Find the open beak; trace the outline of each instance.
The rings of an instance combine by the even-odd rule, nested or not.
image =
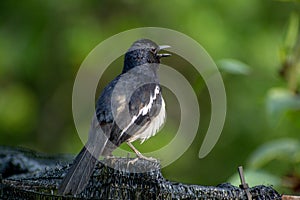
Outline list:
[[[165,53],[160,53],[162,54],[157,54],[157,56],[161,57],[159,58],[163,57],[167,57],[171,56],[171,54]],[[168,48],[172,47],[168,45],[160,45],[159,47],[159,51],[167,48]]]

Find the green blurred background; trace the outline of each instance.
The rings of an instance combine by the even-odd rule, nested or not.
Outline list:
[[[189,78],[200,100],[201,118],[199,133],[192,145],[180,159],[163,169],[164,176],[171,180],[191,184],[214,185],[228,181],[237,185],[236,168],[242,164],[246,171],[246,179],[251,186],[258,184],[272,185],[281,192],[300,193],[300,102],[298,94],[299,85],[300,57],[298,29],[299,13],[299,1],[244,0],[144,1],[131,0],[113,1],[106,0],[48,1],[0,1],[0,144],[27,147],[38,151],[50,153],[77,153],[83,145],[77,135],[72,116],[72,87],[78,68],[89,52],[100,42],[113,35],[132,28],[148,26],[165,27],[185,33],[200,43],[212,57],[222,72],[226,89],[228,105],[227,116],[223,132],[217,144],[211,153],[202,160],[197,157],[210,117],[210,105],[209,94],[199,75],[195,75],[194,70],[185,70],[184,65],[179,66],[175,57],[165,62],[170,66],[174,65]],[[143,152],[162,146],[171,139],[178,126],[176,122],[179,111],[175,110],[162,133],[141,145],[136,145]],[[104,85],[121,71],[121,61],[112,66],[101,80]],[[166,90],[171,100],[172,94]],[[177,105],[175,100],[171,105]]]

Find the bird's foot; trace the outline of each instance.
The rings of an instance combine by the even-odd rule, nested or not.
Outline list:
[[[137,155],[136,153],[137,157],[129,161],[128,162],[127,166],[132,165],[134,165],[139,159],[144,160],[150,161],[153,162],[157,162],[157,161],[156,159],[151,157],[147,157],[141,154],[142,153],[137,153]]]
[[[150,161],[156,161],[156,159],[151,157],[147,157],[143,155],[139,152],[137,154],[136,152],[137,158],[135,159],[142,159]]]
[[[143,155],[129,142],[127,142],[127,143],[132,150],[134,151],[137,156],[138,157],[128,162],[127,166],[131,164],[132,164],[132,165],[140,159],[142,159],[154,162],[157,161],[156,159],[151,157],[147,157]]]
[[[138,156],[137,158],[133,159],[129,161],[128,161],[127,165],[127,169],[130,165],[134,165],[138,160]]]
[[[117,157],[111,154],[112,155],[108,155],[104,157],[107,159],[117,159]]]

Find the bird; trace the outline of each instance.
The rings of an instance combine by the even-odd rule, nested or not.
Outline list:
[[[112,155],[112,152],[123,143],[126,142],[130,148],[134,151],[138,159],[151,159],[144,156],[133,146],[132,142],[139,140],[143,142],[156,134],[165,122],[166,116],[165,102],[162,96],[161,87],[159,80],[158,71],[161,58],[171,56],[171,54],[165,53],[161,53],[158,51],[171,47],[167,45],[158,45],[153,41],[149,39],[139,39],[132,44],[125,54],[122,72],[111,81],[102,91],[97,100],[95,107],[95,113],[90,126],[88,140],[80,152],[75,158],[71,166],[58,188],[58,194],[63,195],[71,194],[72,195],[78,195],[84,190],[92,174],[99,156],[107,157]]]

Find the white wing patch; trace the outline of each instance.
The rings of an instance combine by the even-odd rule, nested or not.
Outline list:
[[[132,142],[138,139],[140,139],[142,144],[145,140],[146,140],[153,136],[157,133],[164,123],[166,118],[165,103],[163,98],[162,97],[162,102],[161,109],[159,113],[150,123],[147,128],[141,131],[140,131],[131,138],[130,137],[130,142]]]
[[[160,90],[159,86],[156,86],[154,91],[154,95],[152,96],[151,94],[150,99],[150,100],[148,104],[139,111],[138,116],[139,116],[141,112],[142,116],[146,115],[150,110],[152,106],[154,100],[156,100],[156,96],[159,94]]]
[[[136,133],[128,140],[130,141],[134,141],[138,139],[141,139],[142,141],[143,142],[150,137],[154,135],[155,135],[156,132],[164,122],[165,114],[165,104],[163,98],[162,99],[162,104],[161,109],[159,115],[152,120],[151,123],[150,127],[147,127],[147,129],[143,128],[137,133]],[[141,109],[138,113],[138,114],[133,116],[130,122],[122,131],[118,139],[120,139],[122,136],[129,128],[131,126],[135,123],[136,120],[140,115],[145,116],[151,109],[154,100],[156,100],[157,96],[160,92],[160,87],[157,85],[155,88],[153,96],[151,95],[150,94],[150,99],[148,104]],[[156,119],[159,117],[163,119],[158,120]],[[147,130],[150,128],[151,128],[151,130]],[[147,125],[148,124],[144,125],[147,126]],[[153,132],[154,130],[154,134]]]

